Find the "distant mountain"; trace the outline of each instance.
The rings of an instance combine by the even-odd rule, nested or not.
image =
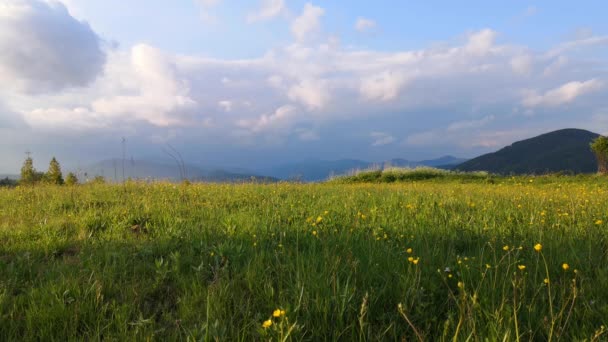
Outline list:
[[[399,167],[409,167],[411,168],[423,166],[438,167],[449,167],[463,163],[466,159],[457,158],[452,156],[446,156],[436,159],[420,161],[412,161],[404,159],[394,159],[377,163],[353,159],[347,159],[331,161],[313,160],[297,163],[288,164],[272,168],[268,168],[260,171],[260,173],[269,175],[277,178],[289,180],[316,181],[320,181],[325,180],[333,175],[342,175],[347,174],[352,171],[374,168]]]
[[[182,178],[179,166],[175,163],[171,164],[167,163],[145,160],[133,160],[129,159],[124,161],[124,177],[135,179],[151,179],[177,181]],[[217,169],[208,170],[189,164],[185,164],[185,178],[195,181],[216,182],[234,182],[249,181],[253,179],[263,182],[273,182],[278,180],[274,178],[252,174],[230,172],[225,170]],[[81,180],[91,179],[97,176],[102,176],[111,181],[122,181],[123,177],[123,159],[110,159],[93,164],[75,171]]]
[[[19,175],[9,174],[0,174],[0,179],[5,179],[7,178],[11,180],[19,180],[20,176]]]
[[[563,171],[578,173],[589,173],[597,171],[597,164],[589,144],[600,135],[585,130],[577,129],[563,129],[525,140],[516,142],[496,152],[483,155],[458,165],[454,168],[463,171],[477,171],[481,170],[499,174],[539,174]]]
[[[289,180],[314,181],[324,180],[335,174],[342,174],[355,169],[365,169],[369,168],[374,164],[365,161],[348,159],[334,161],[312,160],[297,163],[281,165],[276,167],[268,168],[260,171],[260,173],[269,175],[280,179]]]

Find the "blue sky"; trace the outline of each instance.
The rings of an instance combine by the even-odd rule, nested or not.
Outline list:
[[[0,91],[0,173],[18,171],[26,149],[44,166],[53,154],[70,167],[120,155],[120,137],[129,139],[129,154],[137,158],[160,158],[167,142],[177,147],[188,160],[208,165],[252,168],[312,158],[326,159],[355,158],[376,161],[393,158],[426,159],[448,154],[470,157],[497,149],[514,141],[559,128],[575,127],[608,133],[608,5],[603,1],[412,1],[186,0],[167,1],[155,0],[0,0],[0,80],[4,86]]]

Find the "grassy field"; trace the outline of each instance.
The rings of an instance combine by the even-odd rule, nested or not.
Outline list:
[[[606,340],[608,320],[608,182],[599,177],[541,177],[424,181],[389,184],[292,184],[194,185],[148,184],[20,187],[0,190],[0,341],[141,340],[216,340],[220,341],[287,340],[323,341],[484,340]]]

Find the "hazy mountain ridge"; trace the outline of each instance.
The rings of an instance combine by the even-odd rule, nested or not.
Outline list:
[[[141,160],[135,160],[129,159],[124,161],[124,179],[153,179],[175,181],[181,180],[183,178],[195,181],[218,182],[230,182],[249,181],[253,179],[266,182],[273,182],[278,180],[271,177],[263,176],[251,173],[236,173],[221,169],[204,169],[198,166],[190,164],[185,164],[185,175],[180,171],[180,167],[175,163]],[[91,179],[97,176],[102,176],[111,181],[123,181],[123,159],[112,159],[101,161],[74,171],[82,180]]]
[[[282,179],[293,179],[305,181],[318,181],[325,180],[334,175],[343,175],[356,170],[361,170],[373,168],[400,167],[410,167],[410,168],[423,166],[436,167],[445,167],[458,165],[467,159],[458,158],[451,156],[444,156],[440,158],[420,161],[413,161],[397,158],[381,162],[371,162],[354,159],[346,159],[330,161],[324,160],[312,160],[296,163],[285,164],[272,168],[267,168],[258,172]]]

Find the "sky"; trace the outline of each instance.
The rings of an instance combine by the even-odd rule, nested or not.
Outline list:
[[[604,1],[476,1],[331,0],[325,1],[269,0],[0,0],[0,173],[17,173],[27,152],[31,152],[37,168],[44,169],[53,155],[69,168],[122,156],[122,137],[126,139],[127,156],[137,159],[162,159],[169,143],[189,161],[204,166],[252,169],[311,159],[331,160],[349,158],[376,161],[398,158],[418,160],[450,155],[467,158],[496,150],[513,142],[560,128],[580,128],[608,134],[608,3]]]

